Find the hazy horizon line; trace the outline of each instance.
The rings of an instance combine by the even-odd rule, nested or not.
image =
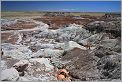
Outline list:
[[[112,12],[107,11],[109,12],[106,12],[102,11],[104,12],[98,11],[99,12],[95,11],[48,11],[44,10],[46,11],[40,10],[42,11],[0,11],[3,12],[69,12],[80,13],[78,12],[84,13],[82,12],[89,13],[121,13],[121,10],[120,12],[110,11]]]

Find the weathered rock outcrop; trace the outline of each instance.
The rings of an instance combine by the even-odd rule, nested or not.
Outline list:
[[[42,49],[38,51],[33,54],[32,57],[49,57],[47,58],[53,57],[57,57],[63,55],[64,51],[65,50],[52,49]]]
[[[121,35],[120,20],[118,20],[118,18],[114,20],[108,19],[108,21],[104,20],[104,21],[99,18],[95,17],[91,18],[84,17],[80,23],[84,21],[89,22],[86,20],[93,21],[83,26],[71,23],[72,24],[67,24],[66,23],[64,27],[59,27],[55,26],[59,29],[54,29],[50,27],[50,23],[46,24],[42,22],[38,22],[30,19],[26,20],[26,18],[19,20],[21,19],[15,18],[12,20],[2,20],[2,25],[10,29],[2,31],[2,35],[1,54],[1,67],[2,71],[1,75],[2,77],[1,81],[56,81],[58,80],[56,74],[58,70],[63,69],[68,71],[68,77],[72,76],[71,77],[71,80],[74,81],[107,81],[115,79],[114,81],[119,80],[121,77],[121,39]],[[11,30],[11,25],[15,25],[14,27],[19,24],[17,23],[24,25],[29,24],[29,26],[28,27],[23,26],[22,27],[20,31],[20,29],[16,30]],[[63,74],[62,78],[66,78],[66,74],[64,73],[59,74],[59,75]],[[37,25],[36,27],[33,27],[33,23]],[[31,25],[32,28],[26,29],[30,26]],[[23,30],[23,27],[27,28]],[[21,25],[20,24],[19,28],[21,27]],[[99,20],[101,21],[96,21]]]
[[[77,48],[76,48],[72,49],[73,50],[67,52],[66,55],[65,55],[60,59],[63,61],[67,61],[69,62],[65,64],[66,68],[70,73],[70,75],[74,78],[84,81],[86,80],[90,80],[93,79],[91,80],[95,79],[93,80],[99,79],[99,74],[97,68],[95,67],[97,63],[97,59],[95,59],[90,53],[89,55],[89,50],[84,50]]]
[[[61,42],[66,41],[78,41],[80,39],[84,39],[90,36],[92,34],[88,33],[90,32],[88,31],[83,28],[81,27],[83,26],[72,24],[70,25],[68,25],[70,26],[65,28],[59,29],[57,31],[58,35],[61,35],[56,39]]]
[[[13,68],[9,68],[11,69],[6,69],[1,72],[1,80],[4,81],[17,81],[19,78],[19,74],[17,70]]]
[[[105,33],[96,33],[98,34],[91,35],[91,36],[87,38],[82,40],[83,39],[79,40],[79,42],[78,43],[83,45],[87,45],[87,43],[89,43],[93,46],[100,43],[100,41],[108,39],[112,38],[111,37],[109,34]]]
[[[18,77],[18,81],[47,81],[56,80],[54,76],[53,77],[52,73],[54,70],[54,66],[52,65],[51,64],[49,59],[47,58],[32,58],[28,60],[21,60],[13,65],[13,69],[14,67],[17,71],[20,77],[19,79]]]
[[[85,50],[86,50],[86,48],[73,41],[68,41],[70,42],[65,42],[64,49],[66,51],[67,51],[71,50],[75,48],[79,48]]]
[[[28,47],[27,46],[19,45],[6,44],[2,44],[3,54],[4,52],[3,56],[10,57],[16,59],[26,59],[31,57],[32,53],[32,51],[28,49]]]
[[[98,70],[99,68],[99,72],[101,76],[99,77],[102,79],[106,79],[110,80],[115,79],[120,79],[121,77],[121,56],[119,55],[108,55],[103,57],[98,61],[97,66]]]
[[[83,50],[79,48],[75,48],[71,50],[66,52],[65,55],[62,56],[60,61],[61,61],[62,64],[65,65],[66,69],[69,71],[71,76],[72,76],[72,80],[79,80],[83,81],[98,80],[106,80],[119,79],[121,74],[120,69],[121,65],[120,64],[121,57],[120,54],[117,53],[101,46],[95,49],[91,51],[92,50]]]
[[[120,37],[121,35],[121,25],[120,20],[115,20],[117,21],[104,22],[106,21],[97,21],[89,23],[82,28],[84,28],[90,31],[91,32],[100,33],[101,32],[105,32],[110,33],[114,36],[116,37]]]
[[[121,43],[119,39],[105,39],[107,40],[102,40],[100,43],[100,45],[105,46],[103,47],[108,48],[112,50],[120,53],[121,51]]]

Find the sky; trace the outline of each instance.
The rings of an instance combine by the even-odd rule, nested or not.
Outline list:
[[[4,11],[57,11],[72,12],[121,12],[121,2],[119,1],[2,1],[1,4],[1,10]]]

